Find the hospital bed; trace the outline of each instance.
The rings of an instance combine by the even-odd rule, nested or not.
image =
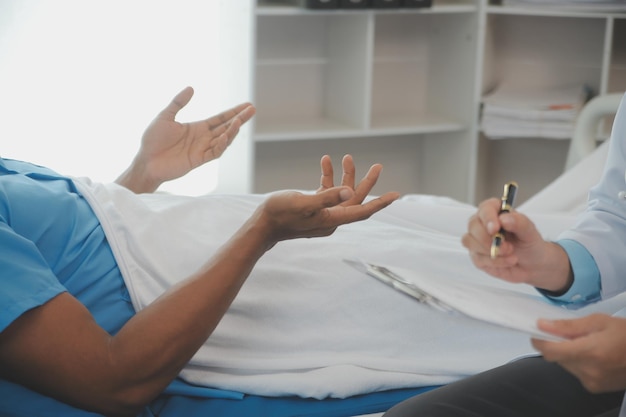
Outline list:
[[[281,242],[260,261],[217,330],[180,375],[189,383],[214,387],[217,394],[210,399],[166,404],[158,415],[265,416],[307,416],[344,417],[380,414],[399,401],[441,385],[534,352],[526,335],[457,316],[445,316],[363,276],[342,262],[344,257],[367,256],[372,262],[395,263],[400,267],[417,268],[442,280],[455,275],[496,287],[511,285],[485,276],[473,267],[458,239],[465,230],[467,218],[475,211],[475,207],[442,196],[408,195],[365,222],[343,226],[328,238]],[[135,277],[128,283],[135,308],[144,308],[173,283],[167,277],[193,272],[224,240],[212,236],[228,236],[265,196],[240,196],[200,199],[203,210],[193,210],[199,199],[183,197],[172,199],[156,194],[137,197],[121,187],[81,184],[84,193],[102,222],[108,236],[124,236],[110,241],[123,273]],[[582,111],[568,158],[567,170],[545,189],[518,207],[529,215],[549,239],[571,225],[584,205],[587,191],[599,178],[606,155],[606,144],[596,148],[598,121],[616,110],[621,94],[593,99]],[[188,235],[178,240],[175,233],[189,229],[200,237]],[[189,257],[200,245],[204,248],[197,260]],[[172,233],[165,239],[156,234],[169,227]],[[148,223],[151,227],[139,228],[135,225]],[[149,271],[141,262],[148,258]]]
[[[604,135],[599,131],[602,127],[607,128],[603,124],[609,121],[606,119],[615,114],[624,94],[613,93],[594,97],[587,103],[578,115],[572,139],[569,146],[565,169],[567,171],[583,159],[592,153],[596,149],[599,137]]]
[[[586,191],[599,181],[608,150],[607,131],[607,126],[616,112],[623,97],[622,93],[595,96],[584,107],[578,115],[572,138],[568,150],[563,174],[529,199],[519,208],[525,212],[560,213],[576,213],[582,211],[586,204]],[[383,412],[371,414],[367,414],[367,417],[381,417]]]

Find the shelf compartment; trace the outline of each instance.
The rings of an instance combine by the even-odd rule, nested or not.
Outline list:
[[[254,176],[255,192],[269,192],[279,189],[289,189],[316,188],[315,178],[319,178],[319,160],[323,154],[330,155],[337,167],[344,154],[352,154],[357,166],[359,178],[372,163],[382,163],[386,168],[373,191],[374,195],[391,189],[403,193],[443,194],[462,199],[467,199],[467,174],[469,158],[467,148],[461,145],[464,132],[459,133],[427,134],[358,137],[327,141],[315,139],[298,141],[255,143],[256,162]],[[335,173],[335,183],[341,183],[341,171],[337,169]],[[295,175],[285,175],[286,171]]]
[[[256,134],[264,134],[306,131],[317,129],[320,133],[336,131],[363,129],[367,126],[368,91],[365,87],[370,76],[368,38],[371,32],[371,21],[367,15],[348,14],[334,15],[303,14],[285,18],[281,16],[258,16],[255,93],[254,101],[258,109],[256,128]]]
[[[458,124],[470,123],[467,110],[471,105],[473,78],[475,73],[476,53],[475,20],[455,14],[434,16],[412,15],[377,15],[375,28],[372,88],[371,129],[385,128],[393,124],[403,126],[417,125],[434,120],[453,121]]]
[[[523,87],[537,89],[557,86],[587,85],[597,92],[601,89],[603,50],[599,45],[603,45],[606,29],[606,18],[587,18],[571,17],[511,15],[490,15],[488,21],[488,43],[492,48],[494,57],[491,68],[487,69],[494,79],[484,83],[496,85],[505,81]]]

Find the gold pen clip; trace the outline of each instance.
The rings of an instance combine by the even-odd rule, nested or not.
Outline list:
[[[505,184],[503,194],[501,198],[501,205],[499,213],[503,213],[508,212],[512,210],[517,190],[518,190],[518,183],[512,181]],[[502,227],[494,236],[492,240],[491,248],[490,253],[491,259],[497,258],[501,246],[505,236],[505,232]]]

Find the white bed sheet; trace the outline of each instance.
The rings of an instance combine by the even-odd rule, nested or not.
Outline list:
[[[365,276],[343,262],[344,258],[358,258],[420,270],[436,279],[464,279],[536,294],[533,288],[505,283],[487,276],[473,267],[459,239],[476,207],[441,197],[410,194],[366,221],[340,227],[332,237],[281,242],[260,261],[215,332],[180,375],[191,383],[258,395],[339,398],[389,389],[444,384],[529,354],[534,354],[526,335],[475,321],[461,316],[451,316],[429,309]],[[114,184],[95,184],[82,178],[76,182],[101,220],[130,291],[135,309],[142,309],[173,284],[195,271],[239,226],[265,197],[260,195],[185,197],[158,194],[137,196]],[[574,222],[577,210],[542,209],[540,198],[527,203],[532,217],[547,239],[553,239]],[[573,202],[581,199],[581,186],[575,168],[559,180],[560,202],[571,196]],[[580,168],[588,175],[590,166]],[[597,156],[593,164],[604,163]]]

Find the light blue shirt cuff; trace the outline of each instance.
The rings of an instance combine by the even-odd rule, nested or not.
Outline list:
[[[555,242],[563,248],[567,253],[574,277],[572,285],[564,294],[557,296],[552,295],[546,291],[538,290],[545,296],[551,300],[560,304],[567,304],[579,306],[599,300],[601,295],[601,286],[600,273],[596,263],[589,251],[581,244],[573,240],[564,239]]]

